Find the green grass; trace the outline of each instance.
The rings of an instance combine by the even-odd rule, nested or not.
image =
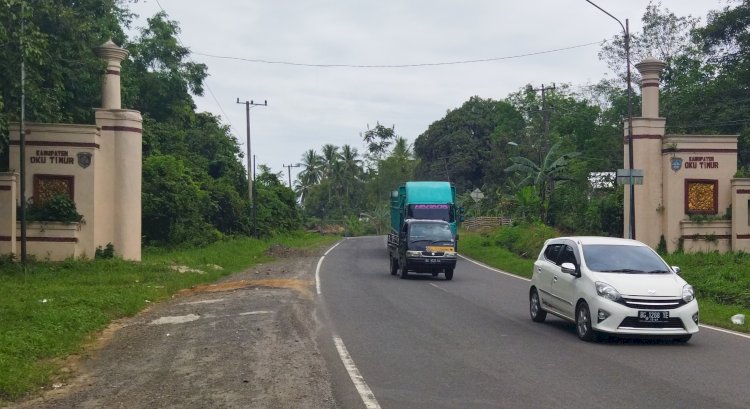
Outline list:
[[[298,233],[272,239],[258,240],[247,238],[223,241],[203,248],[178,250],[148,249],[144,251],[142,263],[117,260],[69,260],[61,262],[31,262],[24,273],[20,265],[8,261],[0,262],[0,373],[0,403],[15,400],[49,383],[59,375],[59,360],[79,351],[99,331],[118,318],[135,315],[149,303],[166,299],[179,290],[203,283],[213,282],[222,277],[272,259],[263,253],[274,244],[298,248],[311,247],[334,243],[339,237]],[[171,265],[185,265],[205,272],[180,273],[172,269]],[[208,268],[209,264],[220,265],[222,270]]]
[[[681,266],[681,276],[695,288],[700,310],[700,318],[702,323],[742,332],[750,333],[750,254],[742,253],[702,253],[698,254],[671,254],[664,257],[669,264]],[[462,254],[491,266],[523,277],[530,278],[534,261],[545,239],[555,235],[554,231],[549,231],[525,227],[513,227],[478,233],[461,232],[459,249]],[[739,313],[745,314],[746,318],[744,325],[731,324],[730,317]],[[536,252],[531,252],[530,245],[538,245]],[[534,255],[531,257],[520,257],[522,253]]]

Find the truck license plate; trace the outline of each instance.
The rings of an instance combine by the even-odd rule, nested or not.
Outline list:
[[[425,251],[434,252],[439,252],[454,251],[454,248],[451,246],[427,246]]]
[[[669,311],[638,311],[638,318],[639,322],[667,322],[669,319]]]

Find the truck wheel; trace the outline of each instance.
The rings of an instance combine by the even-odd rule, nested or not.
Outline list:
[[[399,277],[402,279],[406,279],[408,276],[407,266],[404,262],[404,265],[399,265],[399,270],[398,268],[399,273]]]
[[[392,257],[389,257],[390,261],[390,274],[392,275],[396,275],[398,271],[398,261]]]
[[[452,280],[453,276],[454,270],[453,268],[449,268],[445,270],[445,279],[448,280]]]

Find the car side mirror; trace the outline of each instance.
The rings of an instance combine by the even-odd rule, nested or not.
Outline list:
[[[681,271],[680,267],[676,266],[671,266],[672,270],[677,274],[679,275]]]
[[[570,262],[566,262],[562,263],[561,268],[562,272],[568,274],[572,275],[576,277],[580,277],[580,274],[574,264]]]

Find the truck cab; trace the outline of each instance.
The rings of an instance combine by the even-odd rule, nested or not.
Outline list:
[[[443,272],[446,280],[452,280],[456,262],[456,241],[450,223],[442,220],[406,219],[397,235],[390,235],[388,244],[390,263],[390,271],[393,276],[398,273],[401,278],[406,278],[410,272],[431,274],[435,276]]]

